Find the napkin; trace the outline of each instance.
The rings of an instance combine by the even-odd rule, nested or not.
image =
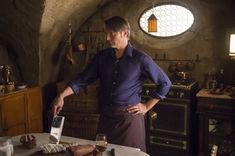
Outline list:
[[[56,153],[64,151],[66,151],[66,149],[73,146],[77,146],[78,144],[78,143],[62,144],[54,144],[48,143],[50,144],[44,144],[40,146],[40,147],[42,151],[42,153],[47,154]]]

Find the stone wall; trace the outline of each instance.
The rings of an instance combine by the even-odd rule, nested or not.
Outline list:
[[[15,74],[18,81],[25,81],[30,84],[38,83],[39,53],[38,51],[39,47],[39,32],[38,34],[40,28],[41,18],[43,11],[43,0],[32,1],[24,0],[19,1],[15,0],[10,1],[8,0],[2,0],[0,7],[0,39],[1,47],[6,50],[1,52],[0,57],[6,59],[0,59],[1,60],[0,64],[10,64],[13,69],[18,69],[20,75],[16,73]]]
[[[138,19],[140,14],[147,8],[152,7],[152,1],[146,0],[131,0],[127,1],[123,0],[97,0],[99,1],[89,0],[84,1],[76,0],[69,1],[65,0],[58,1],[56,0],[26,0],[16,1],[2,0],[0,7],[0,42],[1,46],[0,57],[0,64],[11,64],[14,70],[19,70],[15,73],[17,81],[24,81],[29,84],[38,84],[42,86],[58,81],[60,72],[64,66],[65,58],[65,44],[68,33],[68,24],[72,23],[73,39],[74,44],[78,41],[79,35],[85,35],[79,32],[89,29],[96,31],[99,35],[102,30],[102,21],[106,18],[113,15],[119,15],[125,17],[130,21],[132,34],[131,41],[133,45],[144,50],[153,57],[157,54],[161,55],[165,53],[168,59],[195,59],[197,54],[201,62],[196,62],[196,67],[192,74],[196,78],[202,82],[204,73],[217,71],[221,68],[225,68],[231,76],[230,70],[235,65],[228,59],[228,35],[227,30],[231,28],[235,28],[234,4],[233,0],[176,0],[176,2],[187,4],[194,13],[196,23],[192,32],[173,39],[161,39],[148,36],[141,31],[138,25]],[[158,64],[167,71],[170,61],[157,61]],[[170,0],[154,0],[154,3],[169,1]],[[82,70],[83,63],[80,63],[77,69]],[[76,66],[72,66],[72,70],[76,70]]]
[[[228,56],[228,30],[231,28],[235,28],[235,16],[231,16],[235,14],[233,7],[235,7],[235,2],[232,0],[225,0],[227,1],[217,0],[212,1],[210,0],[179,0],[173,1],[188,7],[193,13],[195,18],[195,22],[190,30],[182,35],[171,38],[164,38],[164,39],[147,35],[140,29],[138,22],[140,14],[147,8],[152,7],[152,1],[134,0],[125,1],[125,3],[120,1],[115,1],[101,10],[100,10],[93,16],[80,28],[80,32],[77,38],[82,38],[83,33],[89,26],[91,34],[103,29],[102,21],[106,18],[115,15],[123,16],[129,20],[131,28],[131,43],[135,46],[145,51],[154,58],[157,53],[159,57],[164,54],[169,61],[156,61],[169,75],[168,66],[173,63],[179,62],[171,60],[195,60],[199,56],[199,61],[195,63],[195,69],[191,72],[192,76],[198,80],[203,84],[205,74],[211,72],[218,72],[220,68],[225,68],[228,80],[234,79],[235,74],[231,70],[231,66],[235,66]],[[158,1],[160,0],[155,0],[154,3],[163,2],[167,2],[170,0]],[[231,73],[233,73],[233,77],[231,77]]]
[[[22,1],[14,0],[11,1],[7,0],[2,0],[0,7],[0,45],[1,49],[0,58],[0,64],[8,64],[17,71],[12,74],[15,74],[16,80],[20,82],[24,81],[29,85],[39,85],[43,86],[49,83],[57,81],[60,65],[65,53],[64,49],[64,45],[68,36],[68,23],[72,24],[73,35],[80,26],[86,19],[111,0],[96,0],[98,1],[88,0],[84,1],[80,0],[59,0],[61,1],[53,0],[20,0]]]

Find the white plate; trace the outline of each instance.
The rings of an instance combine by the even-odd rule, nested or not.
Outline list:
[[[27,85],[19,85],[21,86],[16,86],[17,89],[23,89],[27,87]]]

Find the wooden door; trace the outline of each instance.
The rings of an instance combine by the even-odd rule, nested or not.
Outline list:
[[[40,87],[33,87],[35,88],[30,88],[28,92],[27,93],[28,114],[28,132],[31,133],[42,132],[42,120],[43,122],[42,115],[43,112],[42,107],[42,95]]]
[[[3,101],[1,99],[0,101],[0,136],[3,136],[3,127],[2,114],[2,105]]]
[[[9,96],[1,100],[2,116],[2,130],[3,128],[2,134],[11,136],[14,135],[22,134],[26,133],[27,129],[27,114],[25,98],[24,94],[19,94],[15,95]]]

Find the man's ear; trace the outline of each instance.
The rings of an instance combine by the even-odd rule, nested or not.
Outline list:
[[[128,39],[129,35],[129,33],[126,29],[124,32],[123,30],[124,37],[125,35]]]

